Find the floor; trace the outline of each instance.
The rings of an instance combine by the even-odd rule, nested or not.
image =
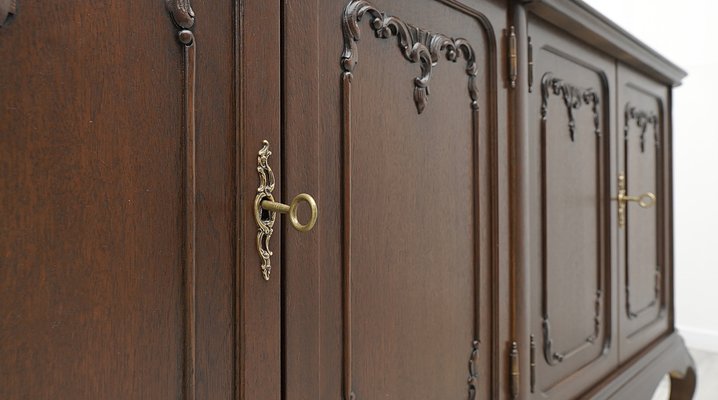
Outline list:
[[[693,349],[689,349],[692,356],[697,366],[697,389],[693,400],[714,400],[718,399],[718,353],[712,353]],[[669,398],[669,391],[670,381],[666,376],[657,389],[652,400],[665,400]]]

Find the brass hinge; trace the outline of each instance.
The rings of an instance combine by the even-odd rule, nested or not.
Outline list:
[[[517,79],[518,71],[517,46],[517,41],[514,26],[510,26],[509,31],[508,43],[509,69],[509,80],[511,88],[515,88]]]
[[[535,384],[535,348],[536,346],[535,342],[535,338],[532,333],[530,336],[530,392],[534,394]]]
[[[529,92],[532,92],[533,83],[534,79],[534,72],[533,51],[532,40],[530,36],[528,38],[528,82]]]
[[[510,395],[512,399],[518,398],[519,392],[519,368],[518,345],[514,340],[511,344],[511,349],[509,355],[509,360],[510,374],[509,378],[510,390]]]

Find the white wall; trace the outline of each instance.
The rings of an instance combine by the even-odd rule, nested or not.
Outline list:
[[[674,141],[676,305],[677,325],[690,347],[718,352],[718,106],[718,0],[586,0],[589,4],[644,42],[687,71],[689,75],[674,93]]]

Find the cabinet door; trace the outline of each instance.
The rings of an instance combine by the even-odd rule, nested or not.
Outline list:
[[[49,1],[40,3],[20,0],[0,3],[0,265],[0,399],[228,399],[234,391],[233,289],[234,263],[234,122],[231,108],[233,68],[232,3],[198,5],[197,42],[187,30],[178,41],[178,29],[163,1],[147,0],[108,3],[100,7],[90,2]],[[166,1],[168,7],[186,27],[191,18],[182,11],[178,1]],[[10,5],[15,14],[5,19]]]
[[[619,257],[618,266],[620,287],[619,292],[620,340],[621,359],[625,360],[669,329],[668,300],[671,242],[666,229],[671,202],[666,163],[670,148],[666,133],[668,125],[667,107],[669,88],[649,79],[626,67],[619,65],[618,74],[618,108],[619,112],[617,136],[619,180],[614,185],[622,185],[630,201],[625,202],[623,215],[619,215]]]
[[[530,158],[527,167],[531,173],[529,227],[533,240],[529,243],[531,266],[530,301],[531,357],[532,391],[536,398],[573,398],[596,381],[616,363],[616,349],[610,345],[615,323],[612,316],[611,219],[608,182],[611,171],[610,150],[615,71],[612,60],[571,39],[565,34],[538,21],[529,20],[529,32],[533,45],[535,82],[529,102],[529,138]]]
[[[306,191],[316,197],[320,219],[310,233],[300,233],[285,227],[283,234],[283,261],[276,268],[282,269],[284,393],[286,399],[405,399],[492,398],[489,362],[493,348],[491,309],[498,304],[490,299],[497,285],[491,283],[497,252],[491,241],[497,225],[497,203],[489,201],[497,191],[496,171],[491,164],[498,134],[506,128],[496,115],[499,104],[505,104],[505,89],[501,89],[496,26],[504,26],[506,10],[493,3],[473,0],[471,7],[454,1],[414,0],[318,0],[285,3],[283,32],[284,118],[282,142],[274,147],[283,160],[283,192],[289,196]]]

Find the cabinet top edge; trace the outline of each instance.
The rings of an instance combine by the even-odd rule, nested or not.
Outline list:
[[[552,24],[585,41],[591,41],[592,45],[616,58],[620,61],[646,72],[653,77],[667,84],[678,86],[688,73],[651,48],[589,5],[581,0],[521,0],[528,12]]]

